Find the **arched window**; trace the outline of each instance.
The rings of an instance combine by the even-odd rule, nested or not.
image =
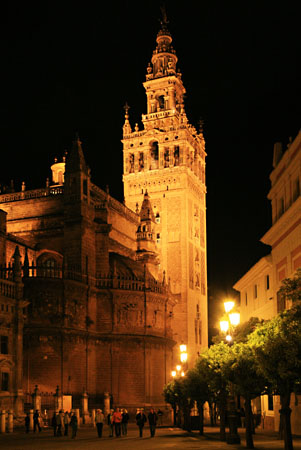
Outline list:
[[[151,160],[150,169],[157,169],[158,167],[159,151],[158,146],[158,142],[153,142],[151,145],[150,152],[151,156]]]
[[[37,263],[37,276],[41,277],[50,278],[61,278],[62,274],[61,269],[56,259],[52,256],[46,257],[41,256],[38,260]]]

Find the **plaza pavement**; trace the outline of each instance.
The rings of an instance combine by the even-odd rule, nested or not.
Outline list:
[[[58,450],[63,449],[67,450],[71,449],[92,450],[166,450],[174,449],[185,450],[199,449],[210,450],[222,450],[240,449],[245,448],[244,430],[240,429],[241,445],[229,445],[219,440],[219,428],[204,427],[204,436],[200,436],[196,431],[188,433],[178,428],[159,428],[157,429],[155,438],[150,438],[149,432],[149,428],[145,426],[143,438],[138,438],[138,429],[135,424],[130,424],[127,436],[118,438],[114,437],[110,439],[108,427],[105,426],[103,436],[100,440],[97,436],[96,429],[91,427],[81,427],[78,431],[76,439],[72,440],[71,437],[54,437],[51,429],[43,429],[41,433],[33,433],[25,434],[24,429],[17,429],[12,433],[0,434],[0,450],[10,449],[17,450]],[[278,440],[275,433],[256,430],[254,437],[254,445],[257,450],[281,450],[285,447],[283,441]],[[294,438],[294,450],[301,450],[301,437]]]

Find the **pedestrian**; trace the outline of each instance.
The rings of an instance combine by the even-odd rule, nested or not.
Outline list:
[[[25,427],[26,433],[29,433],[30,419],[29,413],[27,413],[25,419]]]
[[[115,433],[116,437],[120,437],[121,435],[121,429],[122,415],[119,409],[120,408],[116,408],[116,410],[113,414],[113,421],[115,429]]]
[[[100,438],[102,437],[102,433],[104,420],[104,415],[101,409],[97,409],[95,419],[97,429],[98,437]]]
[[[56,436],[57,430],[56,412],[54,412],[52,418],[51,422],[51,426],[53,427],[54,436]]]
[[[71,417],[70,424],[72,431],[72,439],[74,439],[75,438],[77,433],[78,423],[77,417],[75,413],[74,411]]]
[[[39,432],[41,432],[40,419],[40,415],[39,410],[36,410],[33,416],[34,426],[34,433],[36,430],[37,427],[39,430]]]
[[[114,426],[113,417],[114,409],[111,409],[107,417],[107,422],[110,428],[110,436],[108,437],[113,437],[114,430]]]
[[[157,412],[158,420],[158,426],[162,426],[163,424],[163,413],[161,409],[159,408]]]
[[[64,428],[65,432],[64,430],[64,436],[68,436],[69,426],[70,421],[70,417],[68,411],[66,411],[63,417]]]
[[[154,437],[155,435],[157,420],[158,418],[156,413],[152,407],[148,415],[148,419],[149,423],[150,433],[151,437]]]
[[[122,435],[127,435],[127,428],[129,420],[129,415],[127,410],[125,408],[122,412],[122,420],[121,424],[122,430]]]
[[[136,423],[139,428],[139,437],[143,437],[143,429],[144,425],[147,420],[143,409],[137,409],[136,419]]]
[[[56,419],[57,429],[56,436],[60,437],[61,435],[62,437],[62,428],[61,413],[62,412],[58,411],[56,413]]]

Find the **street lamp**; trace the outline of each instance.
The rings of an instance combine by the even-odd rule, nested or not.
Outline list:
[[[231,300],[224,302],[224,305],[226,316],[220,323],[220,327],[222,332],[226,334],[225,338],[228,345],[232,344],[233,337],[232,336],[234,329],[240,322],[240,313],[233,311],[235,306],[235,302]],[[228,418],[229,422],[229,433],[226,440],[228,444],[235,444],[240,443],[240,437],[237,432],[237,417],[235,407],[235,401],[232,382],[230,384],[230,395],[229,402],[228,406],[229,410]]]

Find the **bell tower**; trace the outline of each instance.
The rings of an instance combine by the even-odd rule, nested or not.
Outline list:
[[[177,304],[174,309],[173,331],[174,337],[178,344],[185,343],[188,347],[189,366],[192,366],[199,351],[208,345],[207,310],[206,199],[205,168],[205,143],[202,130],[198,132],[188,121],[185,111],[184,102],[185,89],[180,72],[177,68],[178,59],[172,44],[172,37],[167,27],[168,22],[164,14],[156,40],[157,44],[147,69],[146,79],[143,84],[147,99],[147,113],[142,115],[142,130],[136,123],[133,131],[130,124],[129,107],[125,105],[125,122],[123,128],[123,172],[124,194],[126,206],[135,211],[138,205],[140,210],[146,191],[153,211],[156,224],[155,241],[160,263],[159,269],[161,273],[165,272],[171,291],[177,297]],[[178,348],[175,348],[175,362],[178,355]]]

